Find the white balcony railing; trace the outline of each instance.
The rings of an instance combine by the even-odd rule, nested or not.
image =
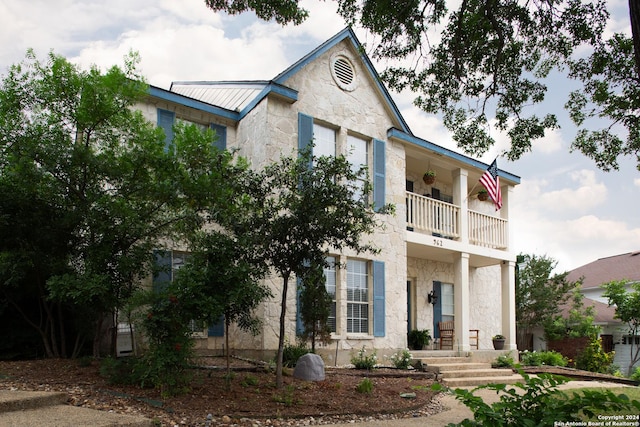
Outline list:
[[[459,238],[459,207],[445,202],[413,193],[407,191],[407,226],[417,231],[430,233],[453,239]]]
[[[487,215],[476,211],[468,210],[469,230],[469,240],[471,244],[499,249],[507,249],[508,245],[507,220],[498,217]]]
[[[460,208],[455,205],[413,193],[408,191],[406,195],[407,215],[407,229],[417,232],[426,233],[456,240],[460,240]],[[467,217],[469,234],[468,239],[471,244],[498,249],[508,249],[507,220],[475,211],[469,210]]]

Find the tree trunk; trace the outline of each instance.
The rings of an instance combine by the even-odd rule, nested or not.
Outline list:
[[[230,378],[231,371],[230,368],[230,361],[229,340],[229,328],[230,324],[229,317],[225,315],[224,323],[225,349],[226,356],[227,374],[227,378]]]
[[[276,366],[276,388],[283,388],[283,353],[285,334],[286,305],[288,286],[289,274],[283,275],[283,284],[281,304],[280,325],[278,346]]]
[[[640,79],[640,2],[637,0],[629,0],[629,8],[631,25],[632,35],[634,47],[634,53],[636,68],[637,75],[636,77]]]

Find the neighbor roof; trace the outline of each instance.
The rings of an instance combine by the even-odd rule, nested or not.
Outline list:
[[[612,281],[627,280],[633,282],[640,282],[640,251],[637,251],[599,259],[590,263],[570,271],[567,277],[567,281],[576,281],[584,277],[582,289],[597,288],[603,284]]]

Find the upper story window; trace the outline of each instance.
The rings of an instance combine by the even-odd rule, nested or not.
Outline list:
[[[331,128],[314,123],[313,126],[313,138],[314,142],[313,153],[315,157],[328,156],[336,156],[336,131]]]
[[[347,159],[351,165],[352,171],[357,172],[362,167],[367,167],[369,163],[368,149],[369,145],[367,140],[350,135],[347,135]],[[364,191],[366,176],[362,176],[358,183],[359,191],[355,194],[356,198],[361,198]]]

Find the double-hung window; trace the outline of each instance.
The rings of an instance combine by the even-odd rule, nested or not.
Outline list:
[[[366,261],[350,259],[347,262],[347,333],[369,334],[369,283],[368,264]]]
[[[356,173],[360,168],[367,167],[369,162],[368,149],[368,141],[351,135],[347,135],[347,159],[351,166],[352,172]],[[357,189],[354,196],[357,200],[363,197],[365,183],[367,178],[367,175],[362,175],[356,183]]]
[[[331,310],[327,322],[331,332],[336,333],[337,329],[337,307],[336,292],[337,288],[336,277],[336,262],[334,257],[326,257],[327,264],[324,268],[325,283],[325,287],[332,300],[331,305]]]
[[[313,134],[314,142],[313,153],[314,157],[329,156],[336,156],[336,132],[334,129],[314,123],[313,126]]]

